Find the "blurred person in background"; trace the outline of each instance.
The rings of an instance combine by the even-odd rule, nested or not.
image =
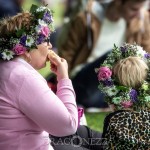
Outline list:
[[[63,19],[61,24],[57,26],[56,30],[55,31],[51,36],[51,42],[53,45],[53,50],[54,48],[57,52],[58,42],[58,38],[64,36],[62,35],[67,33],[65,32],[67,32],[70,25],[70,23],[75,16],[81,11],[83,10],[88,0],[76,0],[78,1],[72,0],[58,0],[58,5],[63,5],[63,11],[64,9],[62,16],[61,16]],[[53,2],[49,1],[45,1],[51,8],[54,4]],[[56,2],[55,3],[56,5]]]
[[[11,16],[13,16],[22,11],[22,6],[25,0],[0,0],[0,18]]]
[[[86,11],[80,13],[75,17],[71,23],[67,34],[60,37],[60,44],[58,48],[58,52],[60,56],[65,58],[68,62],[69,66],[70,74],[72,77],[73,84],[77,97],[77,103],[87,108],[99,108],[94,111],[108,111],[108,105],[104,101],[104,94],[100,93],[97,88],[98,84],[97,82],[97,78],[94,72],[94,68],[101,64],[111,50],[114,43],[115,43],[119,46],[125,42],[133,43],[135,42],[140,45],[146,50],[150,52],[150,36],[149,15],[144,8],[146,0],[114,0],[102,1],[104,0],[97,1],[89,0]],[[104,109],[98,109],[102,107]],[[61,38],[63,41],[62,43]]]

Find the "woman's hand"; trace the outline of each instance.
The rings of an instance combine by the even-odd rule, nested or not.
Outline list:
[[[68,65],[66,60],[60,57],[54,52],[51,50],[50,51],[48,55],[48,59],[50,60],[51,71],[55,73],[57,75],[57,79],[58,81],[65,78],[69,78],[68,73]]]

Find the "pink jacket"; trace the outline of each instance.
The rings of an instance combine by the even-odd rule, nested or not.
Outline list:
[[[77,108],[75,100],[75,94],[72,85],[71,80],[67,79],[60,80],[57,86],[57,94],[55,95],[47,85],[45,80],[34,68],[24,61],[19,59],[14,59],[16,60],[5,62],[0,62],[0,149],[5,150],[53,150],[50,144],[48,133],[52,135],[59,136],[66,136],[75,133],[77,128],[78,122],[78,117]]]

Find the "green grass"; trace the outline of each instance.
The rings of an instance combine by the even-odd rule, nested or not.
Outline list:
[[[105,116],[109,113],[107,112],[108,113],[104,112],[99,112],[101,113],[85,113],[85,114],[87,121],[88,126],[92,129],[96,130],[97,131],[101,131],[102,133],[103,129],[103,124]]]
[[[39,69],[39,73],[44,77],[46,77],[51,73],[50,70],[50,64],[51,63],[47,62],[46,67],[40,70]]]

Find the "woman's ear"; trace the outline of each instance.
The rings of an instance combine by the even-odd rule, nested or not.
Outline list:
[[[24,56],[25,60],[29,63],[31,63],[31,59],[32,61],[30,53],[27,51],[24,53]]]

